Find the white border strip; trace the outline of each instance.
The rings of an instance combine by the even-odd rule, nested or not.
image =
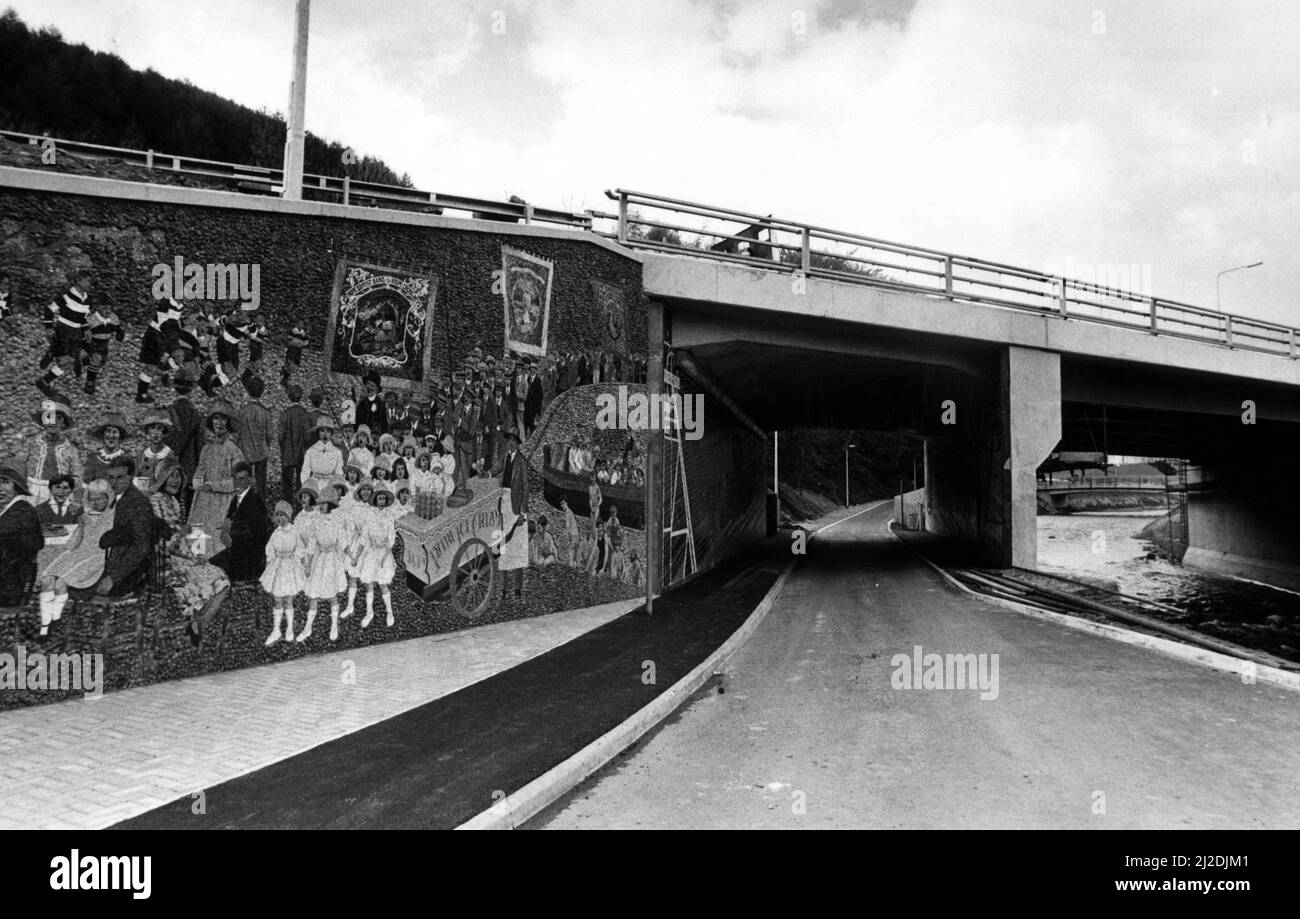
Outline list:
[[[669,716],[714,675],[753,633],[764,619],[794,568],[796,560],[792,559],[764,597],[745,621],[714,653],[671,687],[622,723],[545,773],[456,828],[459,829],[513,829],[530,819],[602,767]]]
[[[1294,691],[1300,691],[1300,674],[1287,671],[1209,650],[1107,624],[1074,617],[996,597],[989,596],[970,589],[892,531],[893,518],[885,525],[889,535],[912,551],[950,584],[965,593],[988,604],[1012,610],[1028,616],[1156,652],[1187,662],[1238,675],[1246,682],[1246,675],[1250,674],[1254,682],[1264,682]]]
[[[143,203],[217,208],[243,211],[343,219],[524,237],[538,237],[596,245],[636,262],[644,262],[642,255],[593,232],[538,224],[524,224],[451,217],[392,209],[376,208],[316,201],[291,201],[272,196],[254,195],[217,189],[167,185],[0,165],[0,188],[135,201]]]

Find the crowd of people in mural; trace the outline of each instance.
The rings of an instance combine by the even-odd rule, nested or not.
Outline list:
[[[273,598],[274,626],[265,643],[309,640],[321,605],[330,607],[330,640],[338,639],[340,623],[364,604],[361,628],[372,625],[377,594],[388,626],[393,626],[395,521],[409,513],[436,516],[464,501],[479,480],[505,488],[500,568],[520,571],[514,593],[521,595],[523,568],[563,564],[640,587],[645,576],[635,548],[627,553],[616,506],[602,508],[601,485],[643,486],[644,460],[632,437],[619,455],[606,458],[586,436],[575,437],[566,456],[572,470],[590,478],[590,512],[582,521],[562,502],[566,552],[557,550],[556,525],[544,514],[528,520],[526,463],[517,448],[533,434],[549,402],[569,388],[602,381],[644,382],[645,361],[607,353],[566,352],[539,360],[507,352],[499,358],[477,346],[432,389],[385,390],[379,374],[367,373],[343,399],[297,381],[309,336],[300,326],[289,333],[279,378],[290,404],[276,416],[264,403],[267,332],[254,315],[215,313],[163,299],[142,335],[134,421],[115,410],[94,419],[78,419],[63,388],[78,384],[91,395],[127,331],[115,312],[96,301],[93,273],[83,271],[43,312],[48,344],[34,382],[41,395],[24,455],[0,463],[0,606],[18,605],[28,592],[38,595],[42,635],[62,617],[70,598],[128,595],[160,570],[196,641],[234,583],[255,581]],[[8,278],[0,274],[0,323],[10,314]],[[307,600],[306,621],[296,629],[294,601],[301,593]],[[279,455],[279,482],[268,481],[268,461]],[[89,449],[75,444],[80,429],[97,445]],[[169,405],[154,406],[160,391],[171,392]]]

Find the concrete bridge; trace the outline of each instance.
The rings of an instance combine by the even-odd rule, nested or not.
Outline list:
[[[643,251],[645,289],[662,320],[666,339],[763,430],[805,426],[906,431],[926,441],[927,525],[937,532],[971,542],[996,563],[1033,568],[1036,560],[1036,469],[1055,450],[1097,450],[1114,454],[1180,457],[1205,467],[1215,486],[1191,498],[1189,560],[1287,580],[1300,576],[1300,549],[1288,535],[1299,503],[1295,484],[1272,472],[1276,457],[1292,456],[1300,442],[1300,366],[1295,329],[1163,299],[1143,291],[1103,285],[758,215],[620,190],[616,238]]]

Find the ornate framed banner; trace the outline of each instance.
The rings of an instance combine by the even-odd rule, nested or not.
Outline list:
[[[430,273],[355,261],[344,258],[337,266],[326,345],[326,366],[330,372],[358,376],[373,370],[384,376],[419,383],[427,376],[431,361],[432,321],[438,280]]]
[[[600,324],[600,349],[604,351],[617,352],[624,356],[628,355],[627,330],[627,313],[626,298],[623,290],[615,286],[595,280],[591,282],[597,308],[596,314]]]
[[[501,286],[504,303],[505,329],[505,347],[518,353],[542,356],[546,354],[550,296],[554,270],[553,263],[503,245],[502,250],[503,282]]]

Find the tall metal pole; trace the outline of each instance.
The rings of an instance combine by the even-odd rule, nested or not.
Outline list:
[[[1233,272],[1261,266],[1263,262],[1260,261],[1250,264],[1238,266],[1221,271],[1216,276],[1216,309],[1221,310],[1221,301],[1220,282],[1223,275]]]
[[[295,15],[295,29],[293,79],[291,84],[287,131],[283,167],[283,199],[288,200],[301,200],[304,162],[305,134],[305,99],[310,0],[298,0]]]
[[[846,445],[845,450],[845,507],[849,508],[849,481],[848,458],[848,445]]]
[[[774,485],[774,491],[778,496],[779,501],[779,431],[773,431],[773,455],[774,467],[773,471]]]
[[[646,590],[646,611],[652,616],[654,597],[660,591],[664,535],[663,530],[663,487],[662,474],[664,433],[656,423],[646,431],[647,441],[645,488]],[[648,303],[647,320],[647,392],[652,411],[659,412],[659,398],[663,390],[664,350],[664,312],[662,304],[655,299]]]

